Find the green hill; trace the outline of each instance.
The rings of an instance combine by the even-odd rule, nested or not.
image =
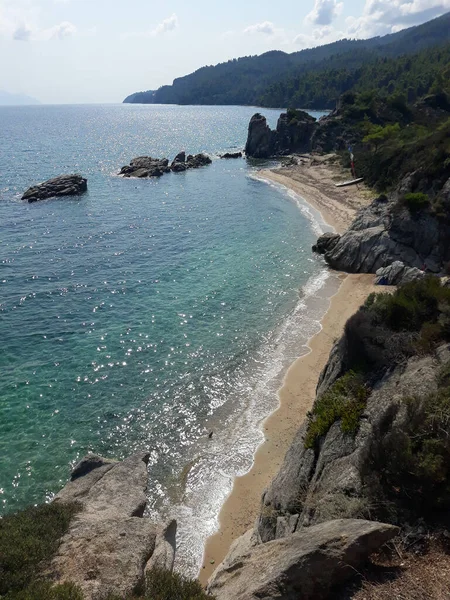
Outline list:
[[[155,91],[139,92],[127,97],[124,103],[201,104],[205,105],[230,104],[248,105],[285,106],[292,104],[296,95],[299,101],[306,102],[303,106],[312,104],[319,108],[329,108],[335,103],[340,93],[348,89],[337,79],[333,80],[335,71],[341,78],[370,63],[420,51],[450,41],[450,12],[443,16],[418,26],[390,35],[363,40],[344,39],[334,43],[289,54],[279,51],[273,51],[257,56],[251,56],[235,59],[213,66],[205,66],[191,74],[174,80],[173,84],[162,87]],[[330,87],[335,86],[335,91],[330,91],[322,97],[303,93],[301,81],[306,77],[309,85],[314,84],[314,76],[325,71],[330,82]],[[277,86],[285,86],[280,93]],[[348,87],[355,85],[353,79]]]

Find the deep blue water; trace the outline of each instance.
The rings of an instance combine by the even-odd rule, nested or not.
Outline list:
[[[204,536],[214,528],[217,511],[235,474],[247,468],[260,437],[258,422],[276,405],[276,383],[291,355],[285,342],[288,337],[306,339],[316,331],[318,315],[298,299],[319,295],[326,277],[322,263],[309,252],[321,223],[285,193],[252,177],[255,167],[244,160],[228,161],[216,159],[219,152],[243,147],[252,107],[104,106],[48,106],[0,108],[0,343],[0,511],[7,512],[49,498],[67,479],[72,464],[89,451],[120,458],[139,448],[151,451],[149,498],[152,510],[175,512],[191,536]],[[139,154],[171,158],[183,148],[189,153],[207,152],[215,159],[210,167],[150,180],[121,179],[115,173]],[[24,190],[32,184],[66,172],[79,172],[88,178],[89,193],[79,198],[50,200],[29,205],[19,199]],[[280,111],[263,110],[273,127]],[[212,444],[205,440],[210,429],[216,431]],[[199,564],[198,547],[191,563]]]

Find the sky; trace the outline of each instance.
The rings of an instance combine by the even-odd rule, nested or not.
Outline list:
[[[292,52],[344,38],[364,38],[395,32],[407,27],[425,22],[450,10],[450,0],[284,0],[279,4],[271,0],[174,0],[170,2],[160,0],[0,0],[0,88],[11,93],[30,95],[45,103],[103,103],[119,102],[133,92],[157,88],[208,64],[214,64],[236,57],[258,54],[274,49]]]

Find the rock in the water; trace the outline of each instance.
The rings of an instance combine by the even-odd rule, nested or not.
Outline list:
[[[341,236],[338,234],[331,232],[327,232],[319,237],[316,243],[312,248],[313,252],[315,252],[322,255],[332,250],[336,245],[339,241]]]
[[[239,545],[235,545],[230,554],[214,573],[209,582],[208,591],[219,600],[253,600],[257,598],[263,600],[319,600],[327,598],[333,586],[340,584],[352,576],[357,568],[365,562],[372,553],[398,534],[398,528],[385,524],[360,520],[348,520],[342,519],[323,523],[295,533],[288,537],[263,544],[252,546],[248,538],[249,532],[244,537],[246,542],[241,544],[242,552],[236,552]]]
[[[251,119],[249,124],[247,141],[245,148],[245,152],[247,156],[257,158],[267,158],[273,155],[273,133],[268,125],[265,117],[259,113],[256,113]]]
[[[222,157],[219,158],[226,159],[233,159],[242,158],[243,155],[242,152],[236,152],[232,153],[226,153],[220,156]]]
[[[208,155],[202,153],[194,155],[188,155],[186,162],[188,168],[198,168],[209,165],[213,162]]]
[[[183,151],[179,153],[178,153],[174,159],[172,163],[172,167],[175,163],[185,163],[186,161],[186,153],[187,152]]]
[[[385,285],[401,285],[424,278],[426,274],[424,271],[414,267],[407,267],[402,261],[396,261],[388,266],[377,270],[376,274],[375,283]]]
[[[129,166],[123,166],[119,174],[125,177],[147,178],[150,177],[160,177],[165,173],[170,171],[168,164],[169,164],[168,158],[161,159],[153,158],[149,156],[141,156],[133,159]]]
[[[29,188],[22,196],[22,200],[26,200],[30,203],[54,197],[69,196],[79,195],[87,191],[87,180],[80,175],[73,174],[71,175],[63,175]]]
[[[175,522],[165,528],[143,517],[146,504],[147,472],[148,454],[138,453],[120,462],[106,460],[97,456],[88,456],[77,465],[70,480],[55,498],[53,502],[78,502],[82,509],[73,519],[46,573],[55,583],[72,582],[80,587],[86,600],[97,600],[110,594],[119,597],[127,597],[143,582],[147,563],[155,555],[154,562],[170,569],[173,564]]]

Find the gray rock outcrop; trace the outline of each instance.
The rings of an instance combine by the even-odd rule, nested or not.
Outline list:
[[[414,267],[421,270],[425,267],[427,271],[438,273],[450,258],[450,246],[448,242],[450,232],[448,224],[441,224],[431,212],[423,211],[418,214],[412,213],[398,202],[396,194],[389,199],[382,197],[375,199],[370,206],[360,211],[348,231],[343,234],[338,241],[325,250],[324,257],[328,264],[335,269],[352,273],[372,273],[397,261],[401,261],[409,267]],[[317,248],[323,243],[321,239],[317,244]]]
[[[230,153],[228,152],[220,156],[221,159],[235,159],[242,158],[243,155],[242,152],[236,152]]]
[[[256,113],[251,119],[249,124],[247,141],[245,148],[245,152],[248,157],[259,158],[267,158],[273,155],[273,133],[268,125],[265,117],[259,113]]]
[[[332,251],[339,241],[341,237],[339,234],[331,232],[326,232],[325,234],[321,235],[318,239],[316,243],[312,248],[313,252],[315,252],[322,255],[326,253]]]
[[[173,564],[176,523],[172,523],[167,527],[156,524],[143,516],[146,505],[147,472],[148,454],[138,453],[119,463],[96,456],[88,456],[75,467],[70,480],[55,498],[54,502],[77,502],[82,509],[74,517],[46,574],[56,583],[71,582],[80,587],[86,600],[95,600],[111,595],[125,597],[132,594],[136,587],[142,584],[148,563],[153,559],[150,567],[156,565],[171,569]]]
[[[442,367],[450,358],[450,346],[442,346],[436,357],[412,358],[388,372],[374,384],[361,420],[359,430],[355,437],[342,433],[339,421],[333,424],[316,449],[305,448],[306,423],[301,427],[287,453],[279,472],[263,495],[261,511],[257,526],[258,535],[264,543],[284,535],[288,524],[287,532],[299,531],[303,528],[335,518],[368,518],[371,513],[371,500],[367,497],[366,480],[372,453],[379,440],[395,428],[402,427],[407,421],[408,417],[404,398],[427,396],[437,390],[439,374]],[[329,363],[322,374],[318,388],[318,398],[346,371],[345,356],[345,337],[334,346]]]
[[[388,266],[377,270],[376,274],[375,283],[385,285],[401,285],[424,278],[426,274],[425,272],[414,267],[408,267],[400,261],[396,261]]]
[[[309,152],[311,149],[311,140],[314,132],[318,126],[316,119],[305,112],[300,110],[296,110],[281,114],[278,120],[276,130],[271,130],[267,123],[266,118],[259,113],[255,114],[250,121],[245,152],[248,157],[259,158],[266,158],[287,155],[293,152]]]
[[[168,158],[161,159],[153,158],[149,156],[142,156],[133,159],[128,166],[123,166],[119,174],[125,177],[147,178],[150,177],[160,177],[165,173],[170,172],[169,163]]]
[[[329,521],[295,533],[287,537],[264,544],[252,545],[252,535],[250,531],[237,541],[231,550],[229,555],[214,573],[209,582],[208,591],[219,600],[274,600],[321,600],[327,598],[333,586],[341,584],[354,574],[356,569],[366,561],[371,554],[385,543],[397,535],[398,529],[390,525],[362,520],[348,520],[342,519]]]
[[[87,191],[87,180],[80,175],[76,174],[72,174],[70,175],[63,175],[49,180],[29,188],[22,196],[22,200],[26,200],[30,203],[54,197],[71,196],[80,195]]]
[[[178,154],[169,166],[169,161],[167,158],[161,159],[153,158],[149,156],[145,156],[134,158],[129,165],[125,166],[120,170],[119,175],[127,178],[132,177],[140,178],[161,177],[163,174],[173,172],[177,173],[185,171],[189,169],[197,168],[211,164],[211,159],[206,155],[202,153],[195,155],[188,155],[183,151]]]

